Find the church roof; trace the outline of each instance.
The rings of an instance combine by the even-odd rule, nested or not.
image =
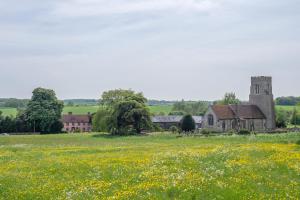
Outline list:
[[[231,119],[235,118],[234,112],[232,111],[228,105],[214,105],[213,104],[212,109],[216,115],[219,119]]]
[[[244,119],[266,119],[265,115],[262,112],[256,105],[215,105],[211,107],[213,108],[212,109],[219,119],[233,119],[237,118]]]
[[[255,105],[229,105],[231,109],[232,109],[235,114],[235,116],[237,116],[242,119],[266,119],[266,118],[262,111]]]

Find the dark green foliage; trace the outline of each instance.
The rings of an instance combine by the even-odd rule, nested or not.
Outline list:
[[[176,126],[171,126],[169,129],[170,132],[174,133],[178,133],[179,131],[178,127]]]
[[[10,98],[6,99],[2,98],[0,100],[0,107],[4,107],[17,108],[24,108],[26,107],[28,102],[30,101],[26,99],[20,99]]]
[[[184,116],[181,123],[181,127],[182,131],[186,132],[190,132],[195,130],[195,122],[191,115],[189,114],[188,114]]]
[[[186,102],[183,100],[180,102],[178,102],[174,103],[172,110],[172,116],[174,112],[174,115],[182,115],[186,114],[187,113],[193,115],[200,115],[198,116],[204,115],[208,108],[209,104],[206,102],[198,101],[200,102]],[[182,114],[183,112],[184,114]],[[169,115],[171,115],[170,113]],[[178,113],[179,112],[181,113]]]
[[[20,132],[24,133],[28,132],[32,132],[31,124],[28,122],[27,115],[26,117],[25,111],[21,110],[19,110],[16,118],[16,132]]]
[[[296,97],[290,96],[288,97],[280,97],[276,98],[276,105],[287,105],[294,106],[298,104],[299,102],[300,104],[300,97]]]
[[[112,111],[107,108],[108,107],[101,106],[100,107],[93,117],[92,124],[93,122],[93,131],[102,132],[108,132],[114,127],[111,125],[112,117]]]
[[[290,124],[295,125],[300,125],[300,116],[296,109],[297,108],[295,108],[292,113],[292,118],[291,116]]]
[[[248,130],[246,129],[242,129],[238,131],[238,134],[241,135],[249,135],[252,133]]]
[[[137,134],[141,133],[142,129],[151,127],[150,126],[150,114],[148,109],[147,109],[145,104],[142,104],[137,101],[133,100],[130,100],[126,101],[120,101],[115,107],[113,114],[116,120],[116,125],[117,130],[121,130],[119,134],[125,134],[130,133],[130,129],[134,129]]]
[[[287,126],[287,124],[289,119],[288,115],[290,114],[288,112],[282,109],[276,109],[276,127],[279,128],[286,128]]]
[[[59,127],[60,129],[61,125],[59,122],[61,120],[61,116],[63,108],[63,102],[58,100],[56,96],[54,91],[52,90],[42,88],[38,88],[33,91],[33,95],[27,106],[26,110],[25,111],[26,118],[31,125],[34,131],[43,133],[60,132]]]
[[[10,116],[3,117],[1,112],[0,115],[0,133],[11,133],[16,132],[16,122],[15,118],[14,118]]]
[[[126,90],[118,89],[104,92],[100,101],[101,102],[101,106],[94,118],[94,128],[100,131],[104,131],[108,130],[113,134],[123,135],[136,134],[140,134],[143,130],[147,129],[151,129],[152,125],[150,117],[150,113],[146,105],[147,100],[142,93],[136,93],[131,90]]]
[[[63,128],[64,127],[62,122],[60,120],[56,120],[58,121],[54,121],[51,125],[49,134],[50,133],[60,133]]]

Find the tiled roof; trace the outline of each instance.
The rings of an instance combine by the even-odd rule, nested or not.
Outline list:
[[[62,118],[63,123],[91,123],[91,115],[73,115],[69,114],[67,115],[63,115]]]
[[[244,119],[266,119],[265,115],[262,112],[256,105],[230,105],[230,107],[237,117]]]
[[[262,112],[256,105],[214,105],[213,107],[212,105],[212,109],[219,119],[232,119],[236,118],[245,119],[266,119],[265,115]]]
[[[234,119],[235,117],[234,113],[233,112],[228,105],[215,105],[211,107],[213,108],[212,109],[219,119]]]
[[[183,117],[184,116],[155,116],[153,117],[152,118],[152,122],[155,123],[180,123]],[[195,123],[200,124],[198,123],[202,123],[202,118],[203,120],[202,116],[193,116],[193,118],[195,122]]]

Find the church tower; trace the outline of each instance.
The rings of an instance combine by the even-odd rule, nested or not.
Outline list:
[[[251,77],[251,86],[249,99],[249,103],[255,105],[257,105],[264,114],[266,117],[266,128],[267,130],[271,130],[276,128],[275,119],[275,107],[273,98],[272,87],[272,77],[258,76],[260,77]]]

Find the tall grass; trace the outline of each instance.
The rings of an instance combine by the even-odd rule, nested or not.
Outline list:
[[[177,139],[175,135],[165,134],[158,134],[147,136],[115,137],[104,134],[90,134],[27,136],[10,136],[0,137],[0,199],[156,199],[297,199],[300,195],[300,133],[277,135],[237,136],[195,137],[182,137]]]

